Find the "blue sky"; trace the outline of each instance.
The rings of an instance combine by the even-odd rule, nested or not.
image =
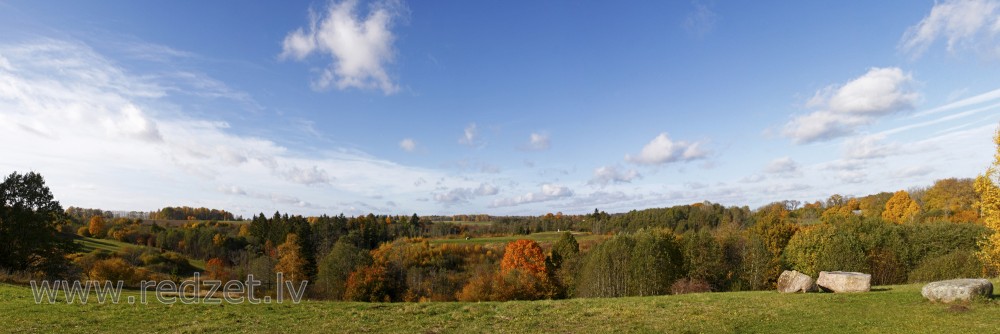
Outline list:
[[[139,211],[178,205],[218,207],[246,215],[278,210],[304,214],[435,214],[476,213],[534,215],[550,212],[583,213],[598,208],[611,212],[708,201],[754,207],[784,198],[814,202],[835,193],[856,196],[929,185],[937,178],[976,176],[992,159],[992,137],[1000,118],[1000,1],[775,2],[766,4],[701,1],[608,2],[362,1],[302,2],[50,2],[0,1],[0,170],[41,172],[63,205]]]

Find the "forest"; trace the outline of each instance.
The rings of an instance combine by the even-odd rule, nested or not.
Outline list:
[[[442,301],[488,301],[635,296],[773,289],[780,272],[790,268],[813,276],[820,271],[840,270],[870,273],[875,286],[961,277],[996,277],[1000,262],[1000,191],[997,185],[1000,150],[993,164],[975,178],[947,178],[929,185],[857,197],[835,194],[820,202],[780,201],[752,209],[705,202],[608,214],[598,209],[588,214],[547,213],[539,216],[500,217],[477,214],[424,217],[418,215],[304,216],[278,212],[243,218],[220,209],[169,207],[153,212],[119,212],[72,207],[63,210],[38,173],[11,173],[0,186],[0,241],[0,268],[4,280],[23,283],[26,279],[45,278],[125,281],[131,287],[144,280],[184,279],[199,271],[202,277],[225,280],[254,276],[264,280],[263,293],[274,293],[276,272],[295,282],[308,281],[308,297],[314,299],[384,302]],[[113,249],[84,249],[84,245],[95,242],[122,245]],[[534,240],[544,234],[555,238]],[[1000,133],[994,140],[1000,148]]]

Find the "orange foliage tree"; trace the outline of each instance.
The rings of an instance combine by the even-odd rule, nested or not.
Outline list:
[[[206,275],[208,279],[219,280],[228,280],[230,275],[228,270],[222,260],[218,258],[212,258],[206,262],[205,268],[206,270]]]
[[[537,242],[530,240],[523,239],[514,241],[508,244],[501,262],[501,272],[505,274],[514,269],[518,269],[530,274],[539,275],[546,275],[545,261],[546,257],[542,249]]]

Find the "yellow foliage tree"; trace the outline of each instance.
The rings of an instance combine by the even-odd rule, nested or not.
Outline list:
[[[974,185],[975,191],[980,196],[976,204],[981,214],[981,221],[995,232],[980,243],[979,257],[990,275],[1000,272],[1000,185],[1000,147],[1000,129],[994,135],[994,142],[997,147],[993,163],[986,169],[985,173],[977,176]]]
[[[299,237],[295,234],[291,233],[286,236],[286,241],[277,247],[278,257],[278,262],[275,267],[275,271],[279,273],[283,273],[283,279],[296,283],[307,279],[305,272],[305,267],[307,263],[301,252],[301,248],[299,244]]]
[[[91,236],[96,238],[100,238],[104,236],[105,231],[105,224],[104,220],[102,216],[93,216],[90,220],[88,230]]]
[[[918,203],[912,199],[906,191],[900,190],[893,194],[893,196],[886,202],[885,209],[882,214],[882,218],[887,221],[898,224],[912,221],[920,212],[920,207]]]

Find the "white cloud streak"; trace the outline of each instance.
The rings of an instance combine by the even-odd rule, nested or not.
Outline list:
[[[917,24],[907,29],[900,42],[899,47],[902,51],[909,53],[914,57],[919,57],[936,41],[940,39],[946,40],[948,52],[954,53],[959,49],[972,49],[978,52],[984,53],[992,57],[1000,56],[1000,48],[996,48],[1000,31],[1000,2],[992,0],[949,0],[935,4],[928,15]]]

